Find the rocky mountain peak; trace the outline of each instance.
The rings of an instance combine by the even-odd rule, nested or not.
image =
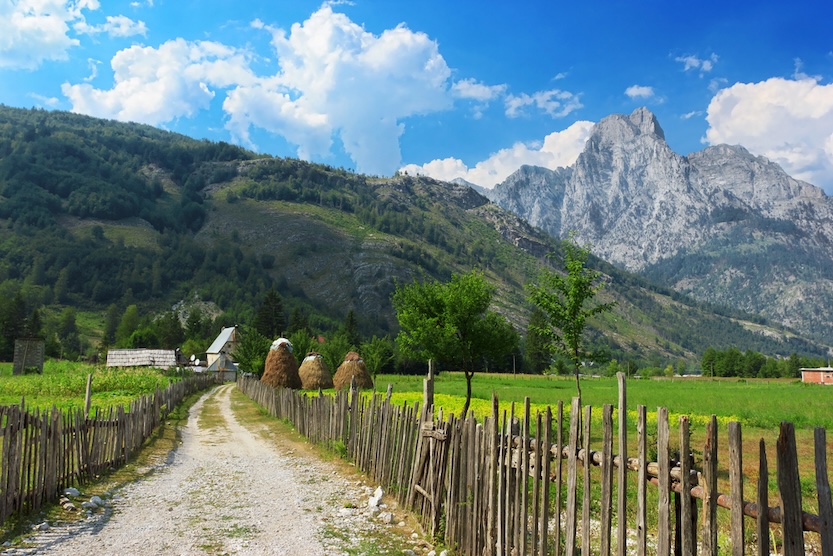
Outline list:
[[[628,117],[628,120],[639,129],[642,134],[652,134],[665,141],[665,135],[656,117],[651,111],[644,107],[636,108]]]
[[[593,129],[588,143],[624,144],[633,142],[639,138],[649,138],[665,143],[665,137],[664,132],[654,114],[646,108],[642,107],[633,111],[630,115],[614,114],[603,118]]]
[[[556,171],[536,171],[524,167],[487,193],[494,202],[559,238],[573,231],[580,242],[591,243],[594,254],[612,263],[709,302],[723,304],[764,315],[811,334],[833,334],[828,314],[822,315],[817,308],[831,305],[833,291],[833,200],[817,187],[789,176],[779,165],[740,146],[715,145],[683,157],[670,149],[656,117],[644,107],[625,115],[610,115],[596,124],[574,166]]]

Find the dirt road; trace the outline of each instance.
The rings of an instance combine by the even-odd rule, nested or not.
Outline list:
[[[244,406],[252,413],[251,403],[236,391],[232,402],[233,385],[223,385],[204,396],[192,407],[186,428],[182,432],[182,445],[159,471],[114,493],[110,509],[101,510],[84,524],[54,526],[34,538],[34,548],[9,551],[18,554],[76,555],[101,553],[114,555],[205,554],[304,555],[387,553],[399,553],[412,546],[404,538],[408,532],[403,524],[384,525],[367,506],[367,499],[373,487],[344,472],[341,462],[324,462],[302,444],[279,439],[263,423],[243,426],[234,413]]]

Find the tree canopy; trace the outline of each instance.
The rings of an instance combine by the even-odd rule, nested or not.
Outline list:
[[[466,416],[471,398],[471,380],[478,367],[487,360],[498,361],[514,350],[518,342],[518,335],[504,316],[490,309],[493,291],[480,272],[472,271],[462,275],[453,275],[448,283],[429,281],[396,287],[392,300],[401,329],[396,339],[400,351],[415,358],[434,359],[464,371],[467,382],[467,396],[461,415]]]

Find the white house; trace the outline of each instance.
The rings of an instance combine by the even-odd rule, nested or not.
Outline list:
[[[206,353],[206,362],[209,367],[218,359],[221,353],[228,355],[232,354],[239,340],[239,334],[236,326],[224,328],[208,349]]]

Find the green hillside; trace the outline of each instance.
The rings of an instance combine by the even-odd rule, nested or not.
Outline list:
[[[362,335],[395,335],[396,323],[389,299],[396,283],[426,277],[446,279],[452,274],[478,267],[497,288],[496,305],[523,334],[529,312],[523,287],[560,247],[553,241],[466,187],[415,177],[374,178],[299,160],[261,157],[232,145],[195,140],[142,125],[110,122],[72,114],[0,107],[0,292],[7,300],[18,296],[28,313],[38,308],[55,329],[59,315],[69,307],[97,325],[83,331],[94,346],[106,315],[135,304],[144,316],[169,311],[176,302],[195,297],[215,304],[222,313],[212,326],[249,323],[266,293],[273,287],[283,296],[285,313],[304,314],[314,330],[325,335],[339,326],[352,309]],[[605,298],[619,302],[613,313],[592,324],[592,341],[609,356],[659,364],[680,359],[696,360],[707,347],[751,349],[771,355],[824,355],[827,349],[742,315],[723,314],[594,259],[591,263],[606,274]],[[8,309],[0,322],[6,332],[14,322]]]

